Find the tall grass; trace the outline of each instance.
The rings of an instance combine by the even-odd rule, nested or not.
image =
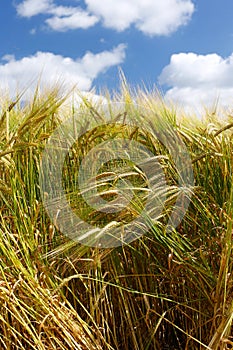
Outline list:
[[[41,198],[39,178],[41,154],[54,130],[65,118],[63,104],[64,100],[56,89],[41,97],[38,91],[30,103],[22,105],[20,96],[16,101],[4,99],[1,105],[0,130],[0,315],[1,349],[133,349],[137,350],[162,349],[206,349],[219,350],[230,349],[233,344],[232,330],[233,308],[232,244],[233,196],[232,171],[233,162],[232,139],[232,120],[220,122],[217,116],[213,114],[210,120],[188,124],[188,118],[179,119],[175,111],[167,107],[159,96],[139,91],[131,93],[124,83],[122,92],[114,97],[115,102],[124,102],[124,112],[141,119],[142,129],[117,126],[113,123],[104,129],[100,127],[86,133],[74,144],[65,161],[63,177],[68,198],[74,211],[93,224],[105,226],[117,218],[97,213],[85,204],[76,185],[79,159],[95,145],[104,140],[117,137],[131,138],[146,145],[158,158],[170,188],[162,214],[147,233],[131,243],[115,248],[87,247],[71,240],[56,228],[46,212]],[[165,228],[176,197],[180,188],[177,184],[177,173],[171,156],[164,145],[153,134],[143,130],[142,109],[158,128],[158,122],[163,120],[172,125],[187,148],[192,162],[195,184],[190,205],[185,217],[176,229],[168,233]],[[141,213],[138,203],[142,203],[146,186],[145,177],[128,163],[120,171],[118,162],[106,164],[100,169],[99,178],[105,180],[100,189],[103,198],[111,200],[115,197],[112,185],[114,179],[108,174],[111,170],[132,182],[140,200],[126,211],[122,211],[118,220],[127,222]],[[101,106],[95,106],[84,99],[82,104],[77,111],[71,108],[70,113],[80,113],[100,119],[103,125],[107,118],[101,111]],[[116,111],[112,111],[112,121],[119,117]]]

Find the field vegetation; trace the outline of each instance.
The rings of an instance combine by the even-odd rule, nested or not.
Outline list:
[[[188,117],[167,106],[157,92],[132,91],[124,83],[121,92],[111,97],[111,101],[123,103],[122,111],[112,110],[109,101],[109,116],[105,115],[100,104],[93,103],[84,98],[79,106],[69,106],[56,88],[41,94],[38,89],[30,102],[22,103],[23,95],[14,100],[1,96],[0,136],[0,348],[4,350],[38,349],[81,350],[113,349],[156,350],[223,350],[233,348],[233,257],[232,253],[233,221],[233,116],[226,116],[223,120],[215,113],[205,115],[202,119]],[[151,228],[137,239],[122,246],[106,248],[82,244],[63,234],[49,216],[43,204],[39,178],[42,154],[50,137],[58,126],[68,117],[86,116],[77,120],[85,127],[88,120],[96,119],[100,125],[83,134],[76,140],[65,160],[63,175],[63,185],[73,211],[91,225],[103,228],[117,221],[124,225],[143,213],[148,187],[145,176],[129,162],[106,162],[99,170],[98,178],[102,181],[98,190],[104,200],[113,201],[117,193],[113,188],[114,174],[131,182],[135,193],[128,207],[118,215],[98,212],[85,202],[77,185],[78,165],[81,157],[101,142],[117,138],[133,139],[148,148],[158,159],[169,187],[162,212],[153,220],[147,217]],[[179,175],[171,155],[151,125],[155,125],[157,130],[164,130],[164,125],[170,125],[182,141],[188,151],[192,165],[194,182],[191,192],[191,201],[184,217],[177,227],[170,231],[166,230],[177,196],[184,190],[178,180]],[[126,113],[132,120],[136,117],[142,129],[133,125],[120,127],[117,121],[123,121]],[[110,100],[107,92],[105,97]]]

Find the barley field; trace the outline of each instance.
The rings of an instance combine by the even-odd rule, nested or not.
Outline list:
[[[158,92],[134,91],[123,84],[121,91],[110,97],[105,93],[109,114],[104,113],[101,104],[91,102],[84,97],[79,106],[66,103],[69,96],[63,96],[57,88],[42,93],[37,90],[29,102],[23,104],[23,96],[19,95],[15,101],[5,95],[1,95],[0,139],[0,348],[4,350],[36,349],[41,350],[95,350],[99,349],[170,350],[223,350],[233,348],[233,259],[232,255],[233,215],[233,116],[220,117],[215,113],[205,115],[202,119],[188,116],[165,104]],[[71,117],[87,131],[76,139],[65,158],[62,179],[67,199],[74,213],[91,225],[105,230],[115,223],[121,227],[144,215],[149,228],[137,238],[122,245],[105,247],[95,244],[84,244],[64,234],[48,214],[42,196],[40,178],[41,158],[49,139],[59,125]],[[99,170],[98,177],[101,181],[97,192],[110,203],[118,194],[113,185],[115,176],[131,183],[134,194],[125,209],[117,213],[101,213],[86,202],[77,184],[80,160],[87,153],[102,142],[117,139],[129,139],[141,144],[155,156],[164,176],[167,190],[162,209],[155,219],[143,212],[148,193],[148,186],[145,174],[131,163],[117,159],[104,163]],[[193,184],[189,189],[189,202],[184,216],[171,231],[166,229],[178,195],[187,196],[176,166],[177,162],[160,135],[165,131],[172,141],[174,134],[186,148],[192,166]],[[117,105],[121,104],[121,110],[111,109],[112,101]],[[124,123],[126,116],[133,123]]]

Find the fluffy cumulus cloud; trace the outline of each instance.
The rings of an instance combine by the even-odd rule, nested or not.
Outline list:
[[[0,63],[0,76],[1,88],[8,89],[12,93],[19,91],[21,92],[23,88],[28,88],[32,92],[39,79],[42,87],[51,85],[52,86],[57,83],[63,83],[66,88],[71,88],[76,86],[81,90],[88,90],[91,88],[93,81],[100,73],[104,72],[111,67],[124,62],[126,46],[121,44],[109,51],[104,51],[96,54],[88,52],[81,58],[73,59],[69,57],[65,57],[47,52],[38,52],[34,55],[17,60],[11,55],[5,55]]]
[[[133,24],[138,29],[144,33],[152,36],[155,35],[167,35],[177,30],[181,25],[185,25],[190,19],[194,11],[194,5],[191,0],[143,0],[102,0],[100,3],[95,0],[86,0],[89,11],[101,17],[105,26],[120,31],[124,30]]]
[[[105,27],[114,29],[118,31],[122,31],[133,25],[144,34],[152,36],[168,35],[176,31],[179,27],[188,23],[194,11],[194,5],[192,0],[126,0],[103,0],[99,1],[93,0],[84,0],[86,6],[85,10],[79,7],[63,6],[57,6],[55,0],[25,0],[18,4],[17,9],[18,14],[23,17],[30,17],[39,14],[44,14],[48,16],[46,22],[53,30],[64,31],[71,29],[84,28],[90,27],[101,21]]]
[[[219,106],[227,108],[229,106],[233,104],[233,54],[227,58],[223,58],[216,54],[200,55],[193,53],[180,53],[172,55],[170,62],[163,70],[159,78],[160,85],[161,84],[168,87],[168,91],[166,93],[166,98],[182,106],[186,109],[192,109],[194,108],[200,111],[203,107],[212,108],[218,99]]]
[[[46,22],[49,26],[51,28],[56,31],[65,31],[73,29],[77,29],[79,28],[86,29],[94,25],[98,20],[95,16],[91,16],[86,12],[82,10],[75,10],[71,12],[73,12],[66,16],[62,15],[63,16],[57,16],[57,15],[47,19]]]
[[[35,0],[25,0],[17,5],[17,11],[20,16],[25,17],[31,17],[42,13],[46,13],[50,11],[52,9],[53,5],[53,0],[39,0],[41,1]]]
[[[25,0],[16,6],[17,12],[21,17],[32,17],[36,15],[43,14],[49,17],[45,21],[50,28],[56,31],[65,31],[73,29],[80,29],[78,28],[86,29],[96,24],[99,20],[96,16],[91,14],[79,7],[65,6],[59,6],[55,4],[53,0]]]

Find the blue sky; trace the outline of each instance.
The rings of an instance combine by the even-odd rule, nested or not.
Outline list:
[[[149,90],[156,86],[161,87],[167,99],[175,101],[185,107],[193,106],[197,108],[203,105],[211,107],[218,97],[220,105],[230,108],[233,103],[233,2],[229,0],[206,1],[192,0],[68,0],[1,0],[0,7],[0,88],[9,89],[12,94],[28,85],[32,91],[35,81],[41,76],[41,85],[54,84],[59,78],[69,86],[75,83],[80,90],[85,91],[95,88],[97,92],[106,87],[111,90],[119,88],[118,67],[122,68],[129,83],[134,86],[145,84]]]

